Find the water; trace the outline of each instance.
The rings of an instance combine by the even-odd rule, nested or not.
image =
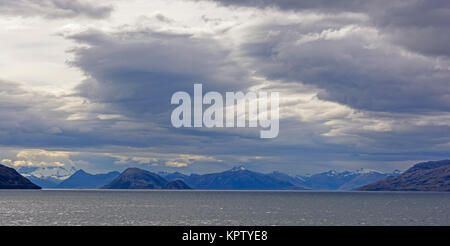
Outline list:
[[[0,225],[450,225],[450,193],[390,192],[315,192],[231,191],[157,191],[153,190],[139,191],[129,190],[125,191],[107,190],[43,190],[39,191],[7,190],[0,190]]]

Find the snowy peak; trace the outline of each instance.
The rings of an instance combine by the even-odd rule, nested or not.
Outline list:
[[[234,172],[238,171],[242,171],[247,170],[245,167],[241,166],[236,166],[229,170],[229,171]]]
[[[20,173],[24,176],[29,177],[31,176],[39,178],[51,178],[61,180],[65,180],[77,171],[74,167],[40,167],[36,168],[22,168],[18,169],[19,173]]]
[[[347,171],[339,172],[335,170],[332,170],[325,172],[319,174],[324,175],[330,177],[341,176],[345,177],[346,176],[350,176],[366,174],[388,174],[376,170],[363,168],[361,168],[354,171]],[[392,173],[392,174],[396,174],[400,172],[400,171],[397,170]]]
[[[338,175],[338,172],[335,170],[331,170],[329,171],[324,173],[325,175],[330,177]]]

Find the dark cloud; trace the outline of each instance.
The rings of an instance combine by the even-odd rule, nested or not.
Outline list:
[[[309,11],[320,13],[335,14],[349,12],[366,14],[370,19],[370,23],[377,28],[394,43],[414,52],[417,52],[425,55],[450,57],[450,35],[446,35],[450,32],[450,2],[446,0],[433,0],[429,1],[419,0],[376,0],[372,1],[356,0],[319,1],[313,0],[259,0],[255,1],[249,0],[211,0],[227,6],[238,6],[263,8],[272,7],[288,11]]]
[[[202,83],[205,91],[233,91],[245,89],[252,84],[247,72],[229,58],[229,51],[212,39],[204,39],[186,35],[163,33],[157,33],[150,31],[125,32],[112,34],[92,30],[70,37],[79,42],[90,46],[86,48],[79,48],[74,51],[76,57],[73,64],[83,70],[90,77],[77,87],[77,94],[93,102],[107,104],[125,114],[147,118],[146,115],[153,118],[159,113],[167,113],[173,108],[170,104],[171,95],[178,91],[193,92],[193,84]],[[166,120],[171,118],[165,116]]]
[[[259,74],[273,80],[280,80],[288,82],[294,81],[314,85],[323,90],[319,95],[321,99],[333,101],[361,110],[392,112],[415,112],[419,113],[439,111],[448,112],[450,108],[450,73],[445,65],[440,68],[438,62],[431,58],[411,55],[406,55],[392,47],[386,47],[372,30],[362,27],[331,24],[329,27],[319,24],[313,28],[306,29],[301,25],[280,25],[275,24],[255,28],[252,32],[252,39],[242,45],[241,50],[244,57],[252,57],[252,68]],[[267,33],[278,33],[269,37]]]
[[[420,0],[415,0],[411,1],[397,1],[388,5],[393,7],[380,7],[379,10],[369,10],[369,13],[375,26],[376,26],[394,43],[404,47],[411,51],[420,53],[426,55],[440,57],[450,57],[450,35],[447,34],[450,33],[450,2],[443,0],[424,1]]]
[[[27,144],[32,142],[36,143],[41,141],[46,143],[46,137],[55,134],[59,134],[62,130],[56,119],[60,118],[64,118],[64,113],[52,111],[60,106],[58,99],[50,95],[44,95],[37,93],[27,91],[23,89],[17,84],[0,80],[0,110],[1,114],[0,121],[0,144],[15,145]]]
[[[67,18],[81,16],[98,19],[108,17],[113,9],[111,6],[99,6],[83,0],[37,0],[0,0],[0,15],[16,15],[25,17],[36,16],[42,16],[48,18]]]
[[[76,147],[85,148],[105,146],[128,146],[141,147],[154,145],[165,146],[176,142],[175,138],[179,140],[184,138],[180,136],[169,137],[166,129],[158,128],[151,122],[143,122],[139,119],[121,119],[101,120],[97,114],[107,114],[111,109],[93,107],[85,109],[86,104],[73,108],[61,109],[69,103],[65,96],[60,97],[23,88],[16,83],[0,80],[0,146],[28,148],[66,148],[71,149]],[[78,115],[82,117],[74,117]]]

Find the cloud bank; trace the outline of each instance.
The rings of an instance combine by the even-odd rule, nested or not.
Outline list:
[[[444,1],[268,1],[179,1],[163,2],[117,1],[106,7],[83,1],[44,1],[39,4],[26,1],[6,2],[0,8],[0,15],[33,16],[61,25],[71,31],[54,33],[65,42],[71,42],[71,49],[67,50],[67,66],[80,72],[83,78],[74,88],[57,95],[39,88],[39,82],[33,81],[33,88],[25,81],[0,80],[0,144],[6,149],[0,159],[13,165],[18,160],[17,165],[64,162],[37,155],[32,158],[18,157],[19,152],[40,149],[58,153],[75,152],[64,160],[89,170],[108,170],[138,165],[158,170],[180,170],[200,173],[223,170],[242,163],[251,168],[262,171],[280,170],[292,173],[302,173],[333,169],[356,169],[362,167],[385,170],[392,170],[419,160],[448,158],[450,143],[450,81],[448,36],[450,25],[449,4]],[[205,91],[249,91],[256,90],[277,91],[281,93],[281,117],[279,138],[262,142],[256,129],[175,129],[170,125],[171,95],[178,91],[192,91],[194,83],[202,83]],[[91,19],[80,24],[73,24],[79,17]]]

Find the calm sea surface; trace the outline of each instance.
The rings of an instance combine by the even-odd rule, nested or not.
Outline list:
[[[156,191],[152,190],[140,191],[90,190],[44,190],[38,191],[0,190],[0,225],[450,225],[450,193],[388,192],[285,192],[260,191]]]

